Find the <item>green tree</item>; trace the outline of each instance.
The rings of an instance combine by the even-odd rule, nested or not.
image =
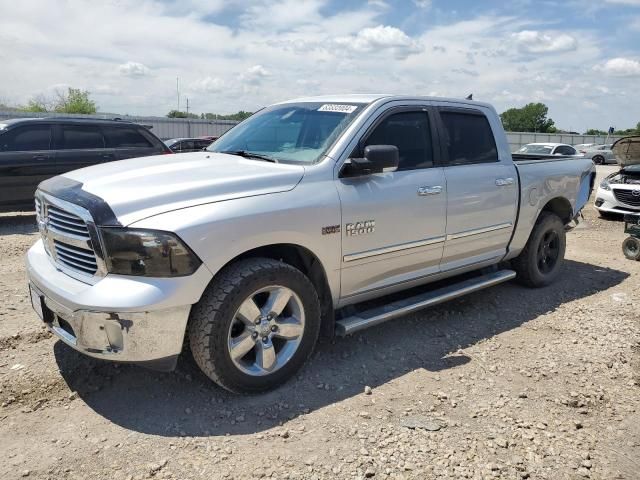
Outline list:
[[[167,117],[172,118],[200,118],[198,115],[191,113],[184,112],[176,110],[171,110],[167,115]]]
[[[517,132],[531,132],[552,133],[556,131],[553,119],[547,118],[548,108],[544,103],[530,103],[521,108],[511,108],[501,114],[502,123],[506,131]]]
[[[249,112],[241,110],[241,111],[231,114],[224,115],[220,114],[210,113],[205,113],[204,118],[211,120],[216,120],[214,119],[223,120],[232,120],[241,121],[251,116],[254,112]]]
[[[43,101],[41,101],[36,98],[32,98],[24,108],[23,106],[23,110],[29,112],[47,112],[48,110],[47,106],[46,105]]]
[[[585,135],[606,136],[607,134],[607,132],[602,130],[596,129],[588,129],[585,133]]]
[[[97,104],[89,98],[89,91],[69,87],[67,93],[57,93],[58,97],[55,104],[54,111],[58,113],[85,114],[95,114],[97,110]]]

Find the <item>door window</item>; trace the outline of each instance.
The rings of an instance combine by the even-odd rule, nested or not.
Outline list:
[[[105,147],[105,142],[99,127],[88,125],[62,125],[63,139],[62,149],[74,150],[75,149],[100,149]]]
[[[428,114],[423,111],[408,111],[393,114],[387,117],[373,130],[365,141],[364,146],[373,145],[394,145],[398,148],[400,160],[398,170],[408,170],[433,167],[433,152],[430,126]]]
[[[0,136],[0,151],[27,151],[50,150],[50,125],[33,125],[31,126],[19,127],[8,131]]]
[[[493,133],[486,117],[480,114],[462,112],[442,111],[440,115],[444,128],[444,137],[443,142],[451,165],[458,165],[493,162],[498,162],[497,149]]]
[[[119,127],[105,126],[103,130],[105,136],[107,148],[147,148],[152,147],[151,143],[140,133],[135,128]]]
[[[555,152],[556,154],[567,155],[574,155],[576,154],[576,150],[571,147],[567,146],[560,146],[556,148]]]

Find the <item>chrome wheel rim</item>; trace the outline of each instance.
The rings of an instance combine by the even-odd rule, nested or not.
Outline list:
[[[303,305],[297,294],[287,287],[273,285],[258,290],[250,295],[241,303],[232,320],[228,334],[228,352],[234,365],[244,373],[253,376],[264,376],[277,371],[289,362],[299,347],[304,331],[305,318]]]

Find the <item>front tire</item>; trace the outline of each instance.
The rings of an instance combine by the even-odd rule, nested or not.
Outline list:
[[[593,157],[593,162],[597,165],[603,165],[605,164],[605,160],[604,157],[598,155],[598,156]]]
[[[632,260],[640,260],[640,239],[631,236],[626,238],[623,242],[622,247],[623,252],[626,258]]]
[[[310,280],[301,272],[288,264],[268,258],[253,258],[239,261],[223,269],[206,289],[201,299],[192,309],[188,332],[193,357],[203,372],[216,383],[228,390],[238,393],[253,393],[271,389],[283,383],[296,373],[313,351],[320,329],[320,304],[316,290]]]
[[[566,247],[566,234],[562,220],[554,213],[542,211],[530,235],[528,242],[518,257],[511,262],[517,273],[517,281],[526,286],[536,288],[547,286],[556,280],[561,272],[563,266]]]

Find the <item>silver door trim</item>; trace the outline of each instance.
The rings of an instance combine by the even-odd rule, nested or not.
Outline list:
[[[500,224],[482,228],[464,231],[452,234],[449,234],[445,237],[448,241],[475,235],[496,231],[510,228],[514,225],[512,222],[509,222]]]
[[[405,243],[377,249],[346,255],[342,258],[345,263],[366,258],[412,249],[425,246],[433,245],[445,242],[446,238],[445,236],[440,236],[413,242]]]

